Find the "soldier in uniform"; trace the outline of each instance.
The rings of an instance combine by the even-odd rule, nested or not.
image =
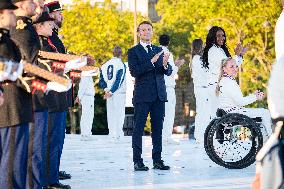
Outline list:
[[[33,107],[34,115],[34,124],[31,124],[29,130],[30,134],[29,149],[28,169],[27,182],[27,188],[41,188],[43,183],[44,155],[47,133],[48,113],[47,108],[46,97],[44,91],[34,89],[32,92]],[[37,33],[33,25],[31,18],[36,15],[35,8],[36,10],[36,4],[31,0],[16,0],[16,5],[20,8],[15,11],[17,17],[17,21],[16,28],[12,32],[12,38],[20,48],[22,55],[22,59],[24,59],[28,62],[39,66],[45,68],[38,62],[38,53],[40,49],[40,41]],[[46,80],[36,77],[35,83],[50,86]]]
[[[33,123],[29,127],[29,146],[28,161],[27,178],[26,187],[28,188],[41,187],[40,174],[42,167],[42,145],[44,129],[46,129],[47,123],[47,108],[43,92],[39,90],[32,90],[33,115]],[[26,60],[28,63],[37,64],[37,55],[39,51],[40,46],[39,39],[35,30],[32,24],[31,17],[35,15],[35,8],[36,6],[32,0],[16,0],[14,4],[20,8],[14,11],[17,17],[16,27],[11,31],[12,38],[20,49],[22,55],[22,59]],[[31,78],[27,81],[30,86],[34,82],[44,82],[38,78],[34,81],[31,80],[36,79],[32,76],[34,75],[26,74]],[[37,142],[33,143],[35,139]]]
[[[55,90],[51,90],[45,95],[49,114],[48,137],[47,135],[48,141],[47,150],[44,149],[43,152],[47,154],[47,165],[44,164],[45,168],[45,177],[43,181],[43,185],[47,188],[62,188],[66,189],[70,188],[70,186],[59,183],[58,178],[58,174],[57,170],[59,150],[58,149],[59,143],[59,139],[57,134],[56,134],[62,125],[63,120],[59,118],[61,118],[63,105],[60,102],[59,92],[56,92]],[[49,44],[48,39],[52,34],[53,24],[54,19],[49,16],[47,12],[43,12],[41,16],[33,23],[39,36],[40,42],[40,50],[51,52],[56,52],[56,49]],[[51,67],[52,62],[42,60],[38,63],[43,65],[40,66],[45,66],[49,71],[53,71]],[[45,159],[43,156],[43,162]]]
[[[66,49],[58,35],[58,31],[62,24],[63,18],[62,13],[62,9],[60,3],[57,1],[53,1],[44,5],[48,8],[50,17],[54,19],[54,26],[52,36],[49,37],[49,44],[55,48],[57,53],[66,53]],[[59,171],[61,155],[62,153],[64,143],[66,124],[66,113],[69,107],[73,106],[73,101],[72,97],[73,97],[72,93],[72,89],[68,90],[70,91],[60,93],[60,101],[64,104],[62,108],[63,118],[62,117],[63,122],[62,126],[58,132],[59,140],[59,146],[58,167],[57,167],[59,174],[59,179],[63,180],[64,179],[70,179],[71,175],[66,173],[65,171]]]
[[[30,88],[17,79],[15,82],[5,80],[0,83],[4,91],[3,97],[5,100],[0,109],[0,174],[1,172],[0,181],[0,188],[6,189],[19,188],[26,188],[27,161],[28,155],[29,128],[29,124],[32,120],[32,96],[26,91]],[[11,0],[2,0],[0,4],[0,56],[17,62],[21,61],[21,55],[19,50],[15,44],[10,38],[10,28],[15,27],[16,25],[16,17],[12,11],[18,7],[12,4]]]

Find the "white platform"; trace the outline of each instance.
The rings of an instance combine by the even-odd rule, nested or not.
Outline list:
[[[61,162],[61,169],[72,175],[72,179],[63,181],[62,183],[71,185],[72,189],[130,189],[134,188],[141,189],[190,189],[194,188],[201,189],[249,189],[255,173],[255,164],[243,170],[231,170],[218,166],[208,158],[203,149],[198,147],[193,141],[184,138],[180,135],[174,136],[180,139],[180,145],[165,145],[163,148],[163,158],[166,164],[171,166],[171,170],[167,171],[163,171],[150,169],[148,172],[133,172],[131,137],[124,137],[121,142],[113,142],[106,136],[91,136],[95,140],[89,141],[80,141],[80,135],[66,135],[63,156]],[[144,163],[150,168],[152,168],[151,150],[152,148],[150,137],[144,137],[143,140]]]

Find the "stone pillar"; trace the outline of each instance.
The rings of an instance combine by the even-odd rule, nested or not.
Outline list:
[[[160,21],[161,18],[162,17],[158,16],[158,14],[155,7],[158,1],[159,0],[148,0],[148,16],[151,21],[151,22],[155,23],[159,21]]]

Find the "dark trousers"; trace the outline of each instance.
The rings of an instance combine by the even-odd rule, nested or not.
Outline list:
[[[44,111],[38,112],[34,112],[34,124],[30,124],[29,134],[30,132],[29,143],[28,169],[27,180],[27,188],[30,189],[35,189],[42,188],[44,181],[45,160],[46,152],[47,133],[48,121],[48,111],[46,110]]]
[[[21,124],[11,127],[0,128],[0,189],[25,189],[26,187],[27,162],[28,156],[29,129],[28,122],[24,124]]]
[[[66,124],[66,120],[67,112],[65,111],[66,112],[61,112],[63,113],[62,116],[63,116],[62,119],[62,123],[60,129],[60,134],[61,136],[59,138],[60,142],[59,151],[58,169],[59,171],[60,165],[60,161],[63,149],[64,142],[65,136]]]
[[[153,162],[157,162],[157,161],[161,160],[162,144],[162,132],[164,116],[165,108],[165,103],[159,100],[157,100],[153,102],[148,102],[138,103],[134,104],[134,126],[132,138],[133,158],[133,162],[136,163],[140,163],[144,161],[141,157],[142,151],[142,137],[144,130],[144,129],[148,115],[150,112],[151,124],[151,134],[153,147],[152,152],[152,156]]]
[[[64,112],[50,112],[48,116],[48,133],[47,140],[46,159],[45,180],[44,186],[51,185],[59,182],[59,170],[59,162],[61,141],[60,137],[62,137],[62,134],[61,134]]]

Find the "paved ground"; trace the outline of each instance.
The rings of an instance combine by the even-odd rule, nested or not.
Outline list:
[[[131,137],[124,137],[122,141],[118,142],[113,142],[106,136],[92,136],[93,141],[80,141],[80,135],[67,135],[65,141],[63,155],[61,163],[62,170],[72,174],[72,180],[61,181],[64,183],[71,185],[73,189],[130,189],[134,188],[141,189],[189,189],[193,188],[202,189],[246,189],[250,188],[253,179],[255,168],[255,164],[243,170],[230,170],[219,166],[212,162],[203,151],[203,149],[199,147],[191,140],[184,138],[180,135],[174,136],[180,139],[180,145],[175,145],[171,144],[163,146],[163,158],[167,164],[171,166],[171,170],[167,171],[163,171],[150,169],[148,172],[133,172]],[[147,166],[152,167],[151,154],[151,137],[143,137],[143,143],[144,147],[143,151],[144,161]]]

